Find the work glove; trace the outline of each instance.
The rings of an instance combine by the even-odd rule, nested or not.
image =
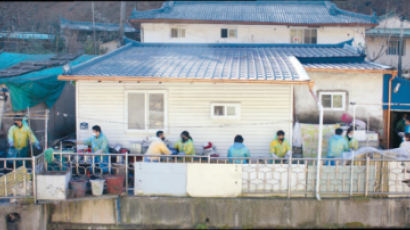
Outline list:
[[[286,158],[290,158],[292,153],[290,152],[292,151],[288,151],[288,153],[287,151],[284,157],[284,158],[288,159]]]
[[[13,147],[14,145],[14,144],[13,140],[9,140],[8,143],[9,143],[9,147]]]
[[[34,145],[34,146],[37,150],[41,150],[41,147],[39,142],[36,142]]]

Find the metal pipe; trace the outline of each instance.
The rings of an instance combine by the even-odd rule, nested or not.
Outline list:
[[[390,129],[391,111],[391,88],[393,79],[397,76],[397,73],[396,73],[392,75],[392,76],[389,80],[389,99],[388,106],[387,123],[387,148],[390,148]]]
[[[314,83],[312,81],[309,85],[309,89],[312,96],[316,102],[319,110],[319,125],[318,144],[317,162],[316,165],[316,178],[315,191],[315,195],[317,200],[321,200],[319,192],[320,186],[320,173],[321,159],[322,151],[323,131],[323,118],[324,114],[323,107],[317,96],[314,92],[313,87],[314,87]]]
[[[45,133],[44,137],[45,135],[44,145],[44,149],[47,149],[48,147],[48,123],[49,109],[46,109],[45,112]]]

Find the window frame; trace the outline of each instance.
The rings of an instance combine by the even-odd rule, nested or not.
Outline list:
[[[319,94],[319,100],[322,105],[324,110],[329,111],[345,111],[347,106],[346,97],[347,99],[347,93],[343,91],[320,91]],[[335,96],[336,95],[341,95],[342,97],[342,108],[337,108],[333,107],[333,96]],[[324,107],[322,103],[322,96],[325,95],[330,95],[331,97],[331,107]]]
[[[161,130],[165,132],[167,132],[168,128],[168,92],[164,90],[126,90],[125,93],[124,113],[125,121],[124,123],[125,127],[124,126],[126,132],[133,133],[154,133],[159,130]],[[144,118],[145,128],[143,129],[129,129],[128,122],[128,100],[129,94],[144,94],[144,114],[145,114]],[[162,128],[152,129],[149,128],[149,94],[162,94],[164,98],[164,124]]]
[[[237,103],[232,102],[228,103],[218,102],[214,102],[210,104],[210,115],[211,119],[216,120],[239,120],[241,116],[240,117],[241,111],[241,105],[239,102]],[[223,106],[224,108],[224,115],[222,116],[216,116],[214,113],[214,107],[216,106]],[[229,115],[227,113],[227,107],[235,107],[235,116]]]
[[[220,31],[220,38],[223,39],[237,39],[238,35],[238,30],[235,28],[221,28]],[[222,31],[225,30],[226,30],[226,37],[223,37],[222,35]],[[235,36],[230,36],[230,32],[233,31],[235,31]]]
[[[185,38],[186,36],[186,32],[185,28],[173,27],[171,27],[170,30],[170,38],[173,39]],[[176,37],[171,36],[173,35],[173,30],[176,30]]]
[[[401,51],[400,48],[400,39],[397,39],[393,38],[387,41],[388,44],[387,45],[386,54],[390,56],[397,56],[402,55],[400,56],[405,56],[406,45],[406,41],[407,40],[403,39],[403,46]],[[393,42],[394,42],[398,45],[392,47],[389,45]],[[395,53],[390,52],[394,47]]]
[[[318,39],[317,32],[317,28],[291,28],[290,31],[290,43],[293,44],[317,44],[317,37]],[[302,36],[299,43],[295,43],[292,38],[292,34],[295,33],[295,35],[301,33],[301,37]],[[311,43],[306,43],[307,33],[309,33],[309,37],[312,41],[313,36],[310,35],[313,35],[313,31],[314,31],[316,36],[315,39],[315,43],[309,42]]]

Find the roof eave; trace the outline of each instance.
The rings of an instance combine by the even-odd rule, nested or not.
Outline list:
[[[370,27],[379,25],[376,23],[291,23],[269,22],[256,22],[242,21],[208,20],[203,20],[171,19],[132,19],[132,18],[128,20],[131,23],[176,23],[199,24],[227,24],[250,25],[275,25],[298,26],[353,26],[368,26]]]
[[[328,68],[324,68],[308,67],[304,67],[307,72],[323,72],[342,73],[373,73],[386,74],[397,75],[397,70],[381,69],[364,69],[348,68],[344,69]]]
[[[256,80],[248,79],[250,80],[230,79],[206,79],[184,78],[160,77],[150,77],[128,76],[97,76],[75,75],[59,75],[57,80],[70,81],[82,81],[115,82],[138,82],[136,83],[145,82],[156,82],[160,83],[165,82],[182,82],[191,83],[195,82],[204,83],[243,83],[266,84],[308,84],[312,81],[310,79],[304,80]]]

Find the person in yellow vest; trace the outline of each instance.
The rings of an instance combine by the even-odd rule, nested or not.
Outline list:
[[[285,138],[285,132],[282,130],[278,130],[280,131],[277,131],[275,139],[271,142],[270,147],[270,154],[275,158],[286,158],[290,157],[291,153],[291,147],[289,143]]]
[[[349,127],[346,133],[346,134],[345,138],[348,143],[348,146],[350,150],[357,150],[359,147],[358,140],[353,137],[354,133],[353,127]]]
[[[9,158],[18,157],[29,157],[29,144],[33,144],[36,149],[41,149],[39,142],[32,131],[29,126],[23,123],[22,116],[17,115],[14,119],[14,125],[9,128],[8,133],[8,139],[9,147],[8,156]]]
[[[188,131],[183,131],[180,136],[181,138],[175,145],[174,147],[180,155],[195,155],[195,151],[193,143],[193,140]]]
[[[156,137],[154,137],[147,150],[145,154],[146,155],[169,155],[172,153],[171,152],[168,148],[164,142],[165,138],[164,132],[162,131],[157,131],[156,133]],[[149,162],[159,162],[160,158],[161,157],[150,156],[152,157],[144,157],[144,161]]]

